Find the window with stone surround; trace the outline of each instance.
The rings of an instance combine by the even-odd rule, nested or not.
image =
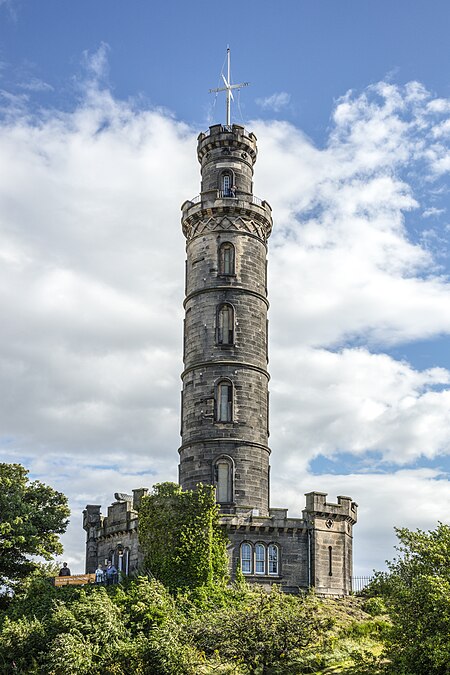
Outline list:
[[[240,548],[240,563],[242,573],[248,575],[252,574],[264,576],[279,576],[280,572],[280,550],[278,545],[273,543],[268,545],[259,542],[254,545],[248,542],[243,542]]]
[[[215,462],[214,469],[214,477],[216,488],[216,502],[224,504],[233,502],[233,462],[231,458],[227,456],[223,456],[218,458]]]
[[[229,379],[219,381],[216,387],[216,422],[231,422],[233,419],[233,385]]]
[[[234,181],[233,172],[230,170],[225,170],[220,174],[219,183],[219,196],[223,198],[235,197],[236,193],[234,185]]]
[[[260,574],[264,575],[266,571],[266,548],[264,544],[259,543],[255,545],[255,574]]]
[[[240,564],[241,570],[243,574],[252,574],[252,547],[249,543],[245,542],[241,544],[240,551]]]
[[[218,257],[218,265],[219,275],[235,275],[235,250],[233,244],[230,242],[224,242],[219,246]]]
[[[278,546],[274,544],[270,544],[268,548],[268,571],[269,575],[279,575],[279,550]]]
[[[234,308],[229,304],[220,304],[217,311],[217,344],[225,346],[234,344]]]
[[[333,551],[332,550],[332,546],[329,546],[328,549],[328,555],[329,561],[328,559],[329,565],[329,576],[331,576],[333,575],[332,562],[332,555]]]

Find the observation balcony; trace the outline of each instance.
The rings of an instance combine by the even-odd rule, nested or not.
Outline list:
[[[263,240],[267,240],[271,233],[272,227],[272,210],[269,203],[249,193],[237,192],[232,196],[233,190],[220,190],[214,189],[202,193],[183,203],[181,208],[182,212],[182,226],[185,237],[189,239],[203,232],[202,222],[206,222],[212,217],[218,217],[219,219],[223,216],[236,217],[240,216],[254,222],[257,233]]]
[[[258,197],[248,193],[242,193],[231,190],[216,190],[204,192],[184,202],[181,207],[183,214],[183,218],[192,207],[199,205],[203,208],[227,207],[239,210],[244,208],[247,209],[249,205],[255,206],[266,212],[267,217],[271,219],[272,208],[268,202]]]

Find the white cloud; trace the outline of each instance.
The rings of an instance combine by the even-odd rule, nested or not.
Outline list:
[[[422,216],[423,218],[436,217],[437,217],[445,213],[445,209],[441,208],[431,207],[423,211]]]
[[[68,493],[76,512],[68,539],[72,560],[82,560],[81,509],[87,501],[105,504],[114,493],[176,477],[181,362],[184,243],[179,223],[181,202],[199,192],[195,150],[197,132],[160,109],[140,110],[130,102],[118,101],[97,83],[107,73],[106,46],[89,61],[89,81],[83,85],[84,98],[72,112],[43,111],[39,119],[28,117],[26,97],[7,101],[9,115],[0,126],[0,316],[0,388],[5,394],[0,411],[0,442],[5,460],[23,461],[35,475]],[[378,509],[379,476],[307,476],[308,461],[320,453],[336,458],[343,449],[362,458],[369,449],[399,466],[423,456],[432,458],[448,452],[450,437],[448,371],[437,367],[422,371],[382,353],[388,344],[440,335],[450,330],[450,286],[429,251],[408,238],[408,215],[438,207],[423,203],[411,178],[419,167],[426,182],[438,176],[435,159],[444,156],[446,137],[441,136],[437,151],[434,130],[447,110],[442,99],[435,105],[420,85],[413,84],[403,89],[382,83],[359,96],[350,94],[337,103],[330,140],[324,149],[317,148],[297,129],[286,123],[252,123],[259,145],[255,193],[273,203],[275,223],[270,252],[272,436],[274,476],[273,491],[279,506],[292,478],[309,489],[352,494],[364,509]],[[417,488],[425,499],[436,484],[443,504],[447,481],[433,474],[414,473]],[[389,505],[395,505],[396,491],[406,472],[389,475]],[[367,541],[368,526],[362,517],[358,536]],[[388,521],[388,509],[378,511],[380,526]],[[368,485],[360,500],[357,493],[361,485]]]
[[[18,86],[23,89],[34,92],[53,91],[54,88],[46,82],[33,76],[30,80],[22,82]]]
[[[277,423],[272,429],[271,442],[274,452],[273,462],[287,471],[293,471],[300,465],[306,471],[309,460],[321,454],[330,457],[343,451],[363,456],[368,451],[379,451],[386,461],[401,465],[423,456],[432,458],[440,454],[450,454],[450,391],[446,388],[450,381],[450,372],[442,368],[434,368],[419,372],[406,363],[399,362],[384,354],[371,354],[365,349],[345,349],[336,353],[321,349],[311,349],[292,346],[275,352],[271,370],[273,377],[271,386],[272,414]]]
[[[264,110],[271,110],[275,112],[279,112],[285,108],[289,105],[291,96],[286,92],[279,92],[264,98],[260,98],[256,99],[256,103]]]

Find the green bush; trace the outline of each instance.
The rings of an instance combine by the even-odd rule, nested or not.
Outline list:
[[[372,616],[378,616],[386,614],[387,610],[385,602],[383,598],[379,597],[370,597],[365,600],[363,607],[366,613]]]

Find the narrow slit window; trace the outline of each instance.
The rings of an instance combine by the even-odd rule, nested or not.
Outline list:
[[[234,315],[233,306],[226,304],[219,306],[218,317],[217,343],[220,345],[230,345],[234,344]]]
[[[235,250],[233,245],[229,242],[225,242],[220,245],[219,251],[219,274],[224,275],[234,275],[235,271]]]
[[[269,575],[279,575],[279,553],[278,546],[271,544],[268,549],[268,557],[269,571]]]
[[[331,576],[333,575],[332,562],[332,546],[330,546],[328,547],[329,561],[329,576]]]
[[[255,547],[255,574],[265,574],[265,563],[266,549],[263,544],[257,544]]]
[[[241,546],[241,570],[243,574],[252,574],[252,550],[250,544],[244,542]]]
[[[232,410],[233,388],[230,381],[226,380],[219,383],[217,389],[217,399],[216,403],[217,419],[218,422],[232,422]]]

